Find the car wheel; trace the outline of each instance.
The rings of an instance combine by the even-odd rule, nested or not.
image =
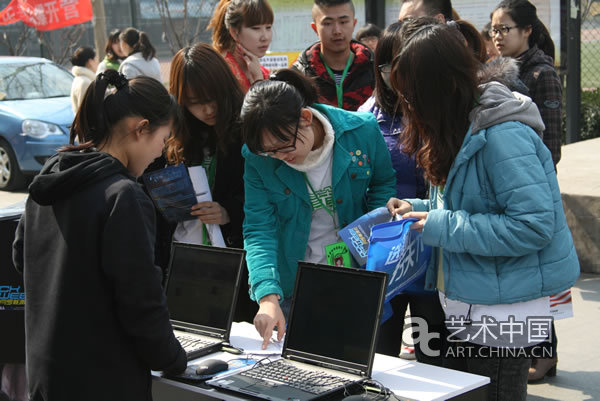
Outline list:
[[[12,190],[21,189],[25,184],[25,177],[19,167],[14,153],[10,145],[5,141],[0,139],[0,190]]]

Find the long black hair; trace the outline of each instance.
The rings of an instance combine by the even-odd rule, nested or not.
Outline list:
[[[89,87],[78,110],[70,131],[70,145],[60,150],[83,150],[98,146],[111,140],[113,133],[113,127],[124,118],[132,116],[139,116],[149,121],[149,129],[152,130],[169,122],[178,120],[178,107],[175,100],[160,82],[152,78],[144,76],[139,76],[129,80],[122,74],[114,70],[108,69],[96,77]],[[109,85],[113,85],[117,89],[106,97],[106,92]],[[79,145],[75,145],[75,141],[79,141]]]
[[[491,14],[492,15],[499,9],[504,10],[516,24],[521,29],[531,26],[532,31],[529,37],[528,42],[530,48],[536,45],[540,49],[554,60],[555,56],[555,46],[548,30],[538,17],[536,7],[527,0],[504,0],[499,3]]]
[[[393,88],[401,94],[403,115],[407,117],[407,125],[403,132],[404,139],[403,150],[409,154],[415,154],[419,165],[423,167],[427,179],[435,185],[445,184],[449,170],[461,146],[469,126],[468,116],[475,102],[477,91],[477,74],[480,64],[464,41],[458,30],[445,24],[424,24],[423,18],[404,22],[401,33],[405,38],[402,49],[394,59],[390,80]]]
[[[389,64],[390,66],[395,55],[394,51],[399,51],[399,40],[400,38],[398,34],[404,21],[397,21],[386,27],[379,39],[375,52],[375,78],[376,82],[375,89],[375,99],[377,106],[381,108],[387,115],[400,115],[400,107],[397,93],[391,88],[386,85],[379,70],[379,66]]]
[[[120,38],[121,31],[118,29],[114,29],[109,33],[107,42],[105,47],[105,51],[106,57],[110,60],[114,62],[118,61],[120,57],[114,52],[113,47],[114,44],[120,41],[119,36]]]
[[[318,98],[318,91],[314,82],[294,70],[288,69],[282,69],[273,74],[269,80],[259,82],[253,85],[245,96],[240,116],[242,121],[242,132],[244,140],[250,150],[254,153],[263,151],[263,134],[266,130],[275,138],[283,142],[292,140],[297,133],[296,129],[300,116],[302,108],[309,106],[316,102]],[[297,139],[302,141],[302,137]]]
[[[182,108],[185,123],[174,130],[174,134],[167,142],[167,158],[170,163],[191,162],[198,152],[196,146],[191,146],[192,142],[196,142],[202,147],[208,145],[211,151],[219,150],[223,153],[227,153],[229,145],[240,141],[239,115],[244,96],[243,91],[224,58],[213,48],[209,45],[204,43],[198,43],[192,46],[179,50],[171,62],[170,79],[170,91]],[[186,106],[189,102],[187,90],[190,90],[199,102],[203,104],[215,101],[217,112],[217,121],[214,127],[210,127],[200,121],[187,110]],[[205,138],[199,138],[202,133],[211,133]]]

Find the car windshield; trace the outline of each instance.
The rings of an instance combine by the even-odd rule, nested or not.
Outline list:
[[[74,77],[68,72],[55,64],[46,62],[41,62],[37,63],[20,63],[0,64],[0,100],[42,99],[46,98],[70,96],[71,85]]]

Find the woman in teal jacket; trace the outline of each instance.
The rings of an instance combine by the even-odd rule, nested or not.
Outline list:
[[[281,70],[268,81],[260,82],[251,87],[245,98],[241,113],[245,145],[241,151],[245,159],[245,199],[244,244],[250,280],[251,297],[261,305],[253,322],[267,345],[273,330],[277,326],[280,339],[285,331],[285,317],[293,291],[298,261],[304,260],[316,263],[327,263],[326,246],[341,242],[337,234],[338,230],[369,211],[385,205],[388,199],[395,194],[395,175],[387,148],[373,114],[348,112],[334,107],[316,104],[317,90],[311,81],[292,70]]]
[[[530,359],[524,358],[502,358],[499,349],[518,348],[526,352],[545,340],[517,342],[510,333],[494,332],[497,338],[477,336],[474,331],[490,318],[499,323],[514,320],[516,325],[535,316],[550,316],[549,296],[573,286],[579,274],[579,264],[569,229],[566,222],[551,154],[535,131],[541,132],[544,128],[538,109],[529,98],[517,96],[497,81],[477,86],[478,64],[454,29],[445,25],[425,25],[416,29],[394,61],[391,78],[392,86],[403,95],[403,110],[407,119],[405,150],[415,153],[433,188],[430,201],[391,199],[387,206],[392,213],[420,219],[412,227],[423,232],[423,243],[439,248],[426,278],[431,285],[435,278],[446,315],[448,328],[463,342],[460,346],[454,343],[443,357],[457,356],[453,350],[467,347],[477,353],[470,358],[450,361],[447,366],[490,377],[489,400],[525,400]],[[465,318],[462,325],[454,325],[461,317]],[[452,329],[465,329],[460,335]],[[402,28],[410,29],[410,22]]]

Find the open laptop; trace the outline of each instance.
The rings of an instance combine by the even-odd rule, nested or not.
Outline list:
[[[173,242],[166,282],[166,295],[171,322],[176,336],[186,352],[188,360],[219,351],[223,343],[229,341],[229,339],[245,254],[244,250],[229,248],[224,248]]]
[[[212,386],[275,401],[296,400],[300,401],[313,400],[342,390],[366,378],[370,378],[385,294],[387,277],[385,273],[349,268],[340,268],[303,262],[299,262],[293,301],[283,348],[282,359],[255,364],[253,368],[237,374],[207,381]]]

